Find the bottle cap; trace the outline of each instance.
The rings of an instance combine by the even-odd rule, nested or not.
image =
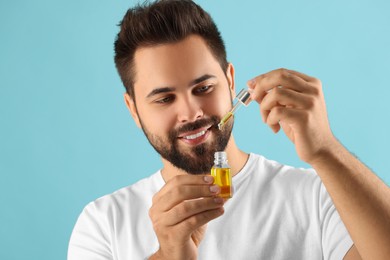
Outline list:
[[[215,161],[226,161],[227,159],[227,157],[226,152],[222,151],[217,151],[216,153],[215,151],[214,157]]]

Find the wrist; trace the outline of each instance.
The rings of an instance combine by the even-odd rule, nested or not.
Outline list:
[[[157,252],[156,252],[147,259],[149,260],[156,260],[163,259],[160,254],[158,250]]]
[[[152,260],[176,260],[174,259],[180,260],[184,259],[188,260],[192,260],[192,259],[196,260],[197,258],[198,257],[181,256],[175,255],[177,256],[173,256],[173,254],[168,253],[168,254],[163,252],[163,249],[162,251],[160,247],[159,250],[154,253],[154,254],[147,259]]]
[[[332,161],[340,159],[342,149],[344,149],[344,148],[340,142],[335,138],[334,139],[328,142],[328,144],[323,146],[316,154],[316,156],[312,157],[310,161],[306,162],[309,164],[315,169],[320,168],[325,165],[329,164]]]
[[[157,252],[156,250],[156,252],[153,255],[149,257],[149,260],[158,260],[171,259],[167,256],[165,256],[160,247]]]

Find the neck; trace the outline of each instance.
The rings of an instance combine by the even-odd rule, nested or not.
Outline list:
[[[244,166],[248,160],[249,154],[246,153],[240,150],[235,143],[233,135],[231,135],[227,146],[225,150],[227,154],[228,161],[231,168],[232,176],[236,175]],[[164,158],[160,158],[162,159],[163,167],[161,171],[162,172],[162,176],[165,182],[178,175],[183,175],[188,173],[182,170],[177,168]],[[204,174],[210,174],[209,172]]]

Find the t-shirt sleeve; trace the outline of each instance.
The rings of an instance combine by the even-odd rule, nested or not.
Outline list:
[[[353,242],[351,238],[334,205],[332,200],[323,184],[321,182],[320,194],[319,198],[320,208],[320,218],[322,222],[322,241],[323,253],[324,259],[328,260],[340,260],[344,258],[349,249],[353,246]]]
[[[85,207],[85,208],[80,215],[73,230],[69,243],[68,250],[68,260],[109,260],[113,259],[111,251],[108,227],[105,223],[107,223],[97,210],[95,203],[91,203]]]

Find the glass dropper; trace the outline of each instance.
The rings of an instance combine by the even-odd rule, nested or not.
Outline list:
[[[237,95],[235,99],[237,100],[236,103],[230,111],[223,117],[218,125],[219,130],[222,130],[223,126],[233,117],[235,112],[242,106],[240,105],[248,106],[248,105],[251,101],[250,94],[246,89],[242,89]]]

